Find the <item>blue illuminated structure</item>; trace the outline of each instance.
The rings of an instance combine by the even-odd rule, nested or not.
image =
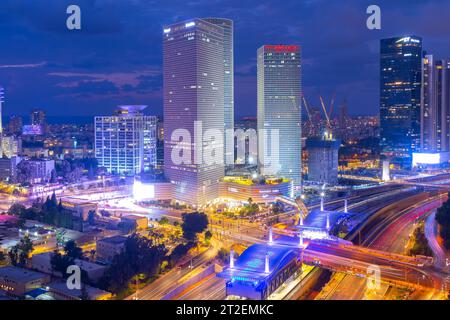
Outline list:
[[[273,245],[255,244],[244,251],[234,264],[234,268],[228,268],[218,274],[218,277],[227,279],[226,290],[227,296],[237,296],[255,300],[264,300],[296,272],[300,269],[301,265],[300,252],[300,248]],[[269,273],[266,273],[266,254],[268,257]]]

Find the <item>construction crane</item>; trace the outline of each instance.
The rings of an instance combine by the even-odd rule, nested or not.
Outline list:
[[[326,118],[327,128],[327,129],[331,131],[331,122],[325,106],[324,101],[322,97],[323,96],[319,96],[320,102],[324,113]]]
[[[308,118],[311,124],[312,122],[312,116],[310,112],[310,110],[307,103],[305,96],[302,97],[302,98],[304,106],[305,106],[305,109],[307,113]]]

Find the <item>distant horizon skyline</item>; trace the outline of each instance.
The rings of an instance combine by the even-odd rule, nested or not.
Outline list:
[[[256,49],[265,44],[301,45],[302,53],[302,87],[309,104],[319,106],[319,95],[323,96],[327,104],[336,95],[335,110],[346,100],[349,115],[377,115],[379,111],[379,44],[381,39],[403,35],[415,35],[423,38],[425,50],[439,58],[450,59],[450,22],[446,15],[450,8],[450,3],[426,0],[415,3],[405,0],[391,1],[381,0],[377,2],[382,12],[382,30],[368,30],[366,26],[366,9],[372,2],[364,0],[349,0],[344,3],[321,0],[303,2],[288,0],[273,5],[270,1],[263,2],[252,0],[245,2],[229,0],[185,2],[176,0],[154,3],[151,7],[145,0],[137,0],[132,3],[93,3],[88,0],[77,1],[82,11],[82,30],[68,31],[65,27],[67,0],[58,1],[42,0],[35,4],[24,0],[3,0],[0,12],[0,36],[7,45],[0,55],[0,85],[5,88],[5,115],[25,115],[33,107],[44,108],[50,116],[91,116],[107,114],[119,104],[147,104],[155,115],[162,115],[162,40],[163,26],[198,17],[222,17],[234,20],[235,96],[235,112],[237,117],[256,114]]]

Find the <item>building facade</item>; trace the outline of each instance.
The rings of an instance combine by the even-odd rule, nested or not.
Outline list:
[[[450,63],[444,60],[436,60],[433,55],[426,55],[423,59],[422,86],[421,109],[421,146],[420,151],[426,153],[446,152],[450,151]]]
[[[4,133],[3,132],[3,124],[2,120],[3,116],[3,112],[4,94],[4,88],[0,86],[0,134]]]
[[[46,131],[47,122],[46,121],[46,114],[43,110],[39,109],[33,109],[30,114],[30,121],[31,119],[30,125],[33,126],[40,127],[41,132],[43,135]]]
[[[311,138],[306,141],[306,148],[308,152],[308,180],[312,182],[323,184],[324,183],[331,185],[336,185],[338,182],[338,154],[341,141],[332,139]]]
[[[174,199],[193,205],[201,205],[218,197],[219,191],[219,182],[224,176],[223,152],[224,148],[223,136],[224,122],[224,29],[220,26],[201,19],[194,19],[164,27],[163,35],[164,120],[164,172],[169,181],[174,184]],[[211,161],[205,161],[205,155],[217,152],[215,160]],[[206,135],[211,130],[218,132],[217,139],[213,139]],[[182,132],[186,134],[188,141],[183,141],[183,137],[178,134]]]
[[[223,44],[224,50],[224,130],[234,130],[234,25],[233,20],[221,18],[205,18],[204,20],[219,26],[223,28],[224,32]],[[232,151],[227,154],[226,143],[226,139],[224,140],[225,154],[225,158],[228,156],[231,160],[233,156]],[[230,147],[228,150],[232,150]]]
[[[18,135],[22,134],[23,122],[23,120],[21,116],[13,115],[9,118],[8,129],[8,133],[12,135]]]
[[[258,159],[261,175],[277,175],[292,180],[297,190],[301,185],[301,76],[301,56],[300,47],[296,45],[264,45],[257,50],[257,96],[258,138]],[[273,136],[278,131],[278,137]]]
[[[147,116],[142,113],[146,106],[120,106],[114,116],[109,116],[95,117],[95,154],[100,166],[107,169],[109,173],[118,174],[134,175],[151,170],[156,164],[156,133],[157,117],[153,116]]]
[[[406,37],[398,37],[381,40],[380,83],[380,134],[382,151],[382,155],[390,159],[394,163],[406,166],[410,166],[412,153],[420,149],[420,115],[422,68],[422,39],[414,36],[408,36]]]

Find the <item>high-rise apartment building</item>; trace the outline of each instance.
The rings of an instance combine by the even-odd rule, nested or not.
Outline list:
[[[380,135],[381,139],[382,155],[390,159],[394,163],[407,166],[411,165],[411,159],[412,153],[420,149],[420,115],[422,68],[422,39],[414,36],[405,36],[386,39],[381,40],[380,83]]]
[[[95,117],[95,154],[99,163],[99,167],[105,167],[110,173],[117,174],[135,175],[152,169],[156,164],[156,134],[157,116],[144,116],[143,111],[147,106],[135,105],[129,106],[119,106],[114,116],[103,116]]]
[[[212,140],[202,134],[212,130],[219,130],[223,138],[224,122],[224,28],[218,25],[202,19],[193,19],[164,27],[163,33],[163,52],[164,100],[164,171],[166,176],[174,185],[174,199],[193,205],[200,205],[219,197],[219,182],[224,176],[223,152],[224,146],[223,139]],[[218,162],[205,161],[205,154],[215,149],[223,159]],[[189,141],[183,141],[179,135],[180,130],[189,135]],[[179,156],[187,160],[180,161]]]
[[[296,45],[264,45],[257,50],[257,98],[258,136],[258,158],[261,175],[277,175],[291,179],[297,188],[301,186],[301,75],[301,54],[300,47]],[[277,131],[278,139],[274,138]],[[274,153],[278,153],[278,158]]]
[[[422,84],[421,111],[421,152],[429,153],[444,152],[450,151],[450,63],[444,60],[436,60],[433,55],[426,55],[423,59]]]

